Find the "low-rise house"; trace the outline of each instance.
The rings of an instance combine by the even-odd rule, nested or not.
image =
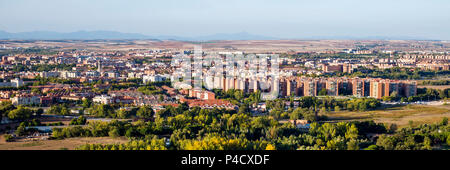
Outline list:
[[[30,94],[21,94],[11,98],[11,100],[12,104],[17,105],[27,105],[40,104],[40,97],[38,95]]]
[[[143,83],[146,84],[152,82],[159,82],[167,80],[165,79],[167,78],[159,75],[146,75],[144,76],[143,77]]]
[[[209,100],[193,99],[189,99],[181,98],[180,101],[182,102],[186,102],[189,106],[190,107],[199,107],[205,109],[221,108],[233,110],[238,108],[237,106],[233,104],[226,100],[217,99]]]
[[[204,100],[214,100],[215,98],[215,94],[212,92],[204,90],[192,89],[190,89],[189,92],[189,97],[192,97]]]
[[[310,125],[307,120],[303,120],[297,119],[299,120],[289,120],[290,124],[291,123],[299,129],[301,130],[308,131],[310,127]]]
[[[108,104],[113,103],[113,98],[111,96],[103,95],[99,95],[101,96],[96,96],[92,99],[93,101],[93,102],[97,103]]]

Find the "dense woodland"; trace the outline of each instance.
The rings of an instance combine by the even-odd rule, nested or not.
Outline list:
[[[443,85],[450,85],[450,80],[426,80],[424,81],[423,81],[419,84],[422,85],[438,85],[436,86]]]
[[[136,122],[114,120],[110,122],[92,121],[87,123],[83,116],[73,119],[68,127],[54,129],[51,139],[56,140],[74,137],[100,137],[104,136],[129,138],[131,142],[124,144],[90,144],[82,145],[77,149],[96,150],[139,150],[143,149],[156,150],[173,149],[177,150],[206,149],[218,150],[222,149],[229,150],[239,149],[266,150],[352,150],[365,149],[369,150],[414,149],[446,149],[450,143],[450,127],[446,118],[438,124],[397,129],[395,125],[388,126],[371,121],[359,122],[319,123],[315,117],[315,112],[305,107],[299,107],[287,113],[288,117],[294,119],[306,118],[311,122],[309,132],[296,128],[292,123],[280,123],[275,116],[270,115],[262,116],[254,116],[244,110],[229,110],[190,108],[183,104],[176,107],[168,107],[156,113],[148,106],[136,108],[131,115],[140,119]],[[0,110],[12,119],[24,121],[15,132],[20,135],[31,133],[33,129],[25,129],[26,126],[42,124],[35,119],[38,111],[2,103]],[[301,102],[303,106],[326,106],[330,108],[334,106],[332,101],[311,98]],[[362,102],[370,106],[372,102],[361,100],[362,101],[352,100],[341,102],[348,105],[355,105]],[[271,107],[275,110],[281,102],[272,101]],[[115,114],[114,109],[105,109],[112,111],[100,114]],[[91,104],[95,108],[111,107]],[[64,108],[64,105],[54,106],[55,110]]]

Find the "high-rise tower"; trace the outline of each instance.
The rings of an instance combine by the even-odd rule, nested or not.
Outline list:
[[[97,63],[97,70],[100,74],[102,71],[102,66],[100,60],[98,60]]]

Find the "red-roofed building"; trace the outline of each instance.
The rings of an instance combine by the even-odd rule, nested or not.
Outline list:
[[[192,97],[205,100],[214,100],[215,98],[215,94],[212,92],[204,90],[198,90],[190,89],[189,92],[189,97]]]
[[[182,102],[186,102],[189,106],[190,107],[199,107],[205,109],[221,108],[230,109],[235,109],[239,108],[235,105],[226,100],[216,99],[209,100],[193,99],[189,99],[181,98],[180,101]]]

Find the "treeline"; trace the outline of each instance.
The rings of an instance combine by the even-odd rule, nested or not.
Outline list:
[[[79,116],[78,118],[74,118],[70,121],[69,125],[85,125],[87,123],[87,119],[83,116]]]
[[[426,101],[437,100],[450,98],[450,88],[449,88],[442,90],[426,88],[417,88],[417,95],[408,97],[409,98],[404,97],[400,99],[403,102],[407,102]]]
[[[68,104],[55,104],[57,105],[53,105],[47,110],[47,114],[58,115],[72,115],[72,114],[69,108]]]
[[[77,148],[79,150],[167,150],[164,139],[158,139],[155,135],[155,139],[143,140],[133,140],[127,143],[123,144],[86,144],[82,145]]]
[[[85,126],[73,126],[54,129],[52,138],[59,139],[74,137],[99,137],[103,136],[118,137],[124,136],[137,142],[142,141],[141,144],[89,145],[82,146],[78,149],[147,149],[200,150],[204,149],[217,150],[223,149],[228,150],[260,150],[267,149],[290,150],[300,149],[305,150],[347,150],[370,149],[392,149],[388,147],[385,148],[383,143],[384,137],[380,137],[379,142],[374,138],[369,138],[371,134],[391,134],[396,135],[404,133],[408,136],[414,134],[418,134],[417,130],[405,132],[401,130],[396,132],[396,126],[392,125],[387,128],[384,124],[374,123],[373,121],[367,122],[311,123],[309,131],[302,131],[290,123],[280,123],[272,116],[261,116],[253,117],[247,112],[240,113],[234,110],[202,109],[195,107],[190,109],[184,104],[177,107],[168,107],[153,114],[149,111],[148,117],[155,117],[138,121],[133,123],[114,120],[110,122],[103,122],[97,121],[91,122]],[[438,138],[445,139],[440,142],[432,142],[429,146],[447,145],[444,141],[448,139],[450,127],[438,128],[443,135]],[[297,108],[291,116],[295,118],[306,117],[312,115],[309,108]],[[352,105],[363,105],[374,106],[377,104],[371,104],[371,99],[350,100]],[[301,105],[312,106],[316,103],[312,100],[306,100]],[[417,139],[416,144],[422,146],[422,141]],[[147,142],[154,139],[161,142]],[[437,137],[429,138],[433,141],[437,140]],[[424,134],[432,131],[423,131]],[[350,104],[346,100],[344,104]],[[167,138],[158,138],[163,136]]]
[[[359,77],[364,78],[368,77],[375,78],[392,79],[403,80],[414,80],[425,79],[436,78],[434,77],[449,75],[450,71],[446,70],[441,70],[437,71],[431,70],[423,70],[419,68],[413,68],[415,69],[407,68],[402,68],[398,67],[382,69],[373,69],[362,67],[358,67],[360,68],[355,69],[353,73],[337,73],[327,74],[323,76],[330,76],[328,77],[336,76]]]
[[[19,88],[15,87],[0,87],[0,91],[11,91],[24,90],[28,90],[30,89],[26,84],[25,86],[17,87]]]
[[[55,77],[51,77],[45,78],[38,76],[36,76],[35,81],[32,85],[35,86],[44,85],[48,85],[46,84],[51,83],[68,84],[81,84],[77,81],[76,81],[69,79],[63,79]]]
[[[155,86],[142,86],[138,88],[137,91],[142,92],[144,94],[148,95],[163,94],[163,90]]]
[[[288,57],[289,58],[293,58],[298,59],[296,58],[313,59],[322,59],[326,58],[343,59],[355,59],[366,58],[369,56],[373,56],[373,54],[368,55],[366,54],[350,54],[346,53],[328,54],[321,54],[305,53],[302,53],[293,55],[285,54],[280,54],[280,58]],[[381,56],[386,55],[384,54],[377,54]]]
[[[108,118],[119,118],[123,119],[130,118],[136,118],[149,119],[153,118],[154,114],[155,114],[153,110],[150,106],[142,106],[134,108],[120,108],[119,106],[115,105],[116,106],[111,105],[99,104],[94,104],[89,108],[85,110],[91,115],[95,117]]]
[[[136,138],[125,144],[84,144],[77,149],[86,150],[164,150],[168,149],[175,150],[275,150],[362,150],[420,150],[443,149],[450,147],[450,127],[448,124],[448,119],[443,119],[442,123],[430,125],[426,124],[415,127],[409,127],[401,129],[395,132],[391,129],[387,129],[383,124],[378,124],[371,121],[365,122],[335,123],[323,123],[325,124],[312,123],[309,131],[305,132],[293,133],[289,131],[291,124],[286,124],[277,129],[271,128],[265,136],[258,139],[250,139],[241,134],[229,135],[228,136],[218,132],[214,133],[208,133],[203,136],[192,137],[184,135],[178,131],[174,131],[168,141],[165,137],[160,139],[154,135],[148,135],[140,139]],[[382,134],[378,137],[372,138],[368,138],[368,134]]]
[[[155,114],[153,110],[150,106],[144,106],[125,108],[118,104],[100,104],[92,103],[92,100],[84,99],[81,104],[81,115],[86,114],[94,117],[105,118],[117,118],[124,119],[131,118],[152,119]],[[71,113],[69,104],[57,104],[51,106],[48,110],[46,114],[57,115],[80,115],[77,113]],[[187,104],[183,104],[184,107]]]
[[[450,85],[450,80],[426,80],[424,81],[423,81],[419,84],[422,85]]]
[[[164,94],[164,91],[160,87],[165,85],[170,87],[171,85],[171,83],[168,79],[167,81],[157,82],[150,82],[144,85],[145,86],[140,86],[137,90],[140,92],[145,93],[143,94],[149,95]]]
[[[39,116],[43,113],[43,110],[41,109],[30,109],[26,107],[22,106],[15,106],[9,102],[1,102],[0,105],[0,120],[4,117],[6,117],[14,121],[27,121],[32,119],[34,115]]]
[[[207,133],[203,135],[199,136],[191,134],[184,129],[174,131],[170,136],[170,140],[164,139],[159,139],[155,136],[151,134],[141,138],[135,138],[130,142],[126,144],[110,144],[106,145],[90,144],[82,145],[77,149],[88,150],[156,150],[160,149],[185,150],[276,150],[294,150],[298,149],[305,150],[356,150],[367,147],[374,143],[359,132],[358,127],[366,131],[363,133],[374,133],[379,132],[379,129],[385,130],[383,125],[371,123],[346,123],[342,122],[337,124],[326,123],[322,124],[313,123],[309,132],[299,132],[290,124],[278,125],[279,127],[275,128],[276,125],[266,124],[268,131],[259,138],[247,138],[243,133],[232,134],[224,135],[224,132]],[[263,126],[256,126],[265,124],[262,122],[252,122],[251,126],[254,128],[266,128]],[[68,134],[65,136],[73,136],[72,132],[60,132]],[[114,131],[108,132],[114,137]],[[56,134],[61,134],[58,130]]]
[[[377,99],[371,98],[359,98],[357,99],[349,100],[345,102],[346,106],[345,108],[348,110],[353,111],[363,111],[372,110],[380,106],[381,106],[381,104]]]
[[[408,127],[401,129],[392,135],[381,135],[376,142],[376,145],[371,146],[370,149],[381,150],[423,150],[442,149],[449,148],[450,144],[450,127],[448,124],[448,119],[444,118],[441,123],[429,125],[428,124],[424,124],[417,127]]]
[[[293,97],[285,98],[280,98],[273,100],[266,101],[266,110],[268,110],[270,115],[278,119],[282,119],[290,117],[291,112],[297,107],[309,109],[308,113],[309,112],[313,111],[338,111],[343,110],[358,111],[362,111],[371,110],[375,109],[381,105],[377,99],[371,98],[361,98],[341,99],[337,99],[333,97],[328,96],[324,98],[320,98],[312,96],[305,96],[298,99],[294,99]],[[223,99],[231,101],[234,104],[238,104],[240,113],[244,112],[248,112],[250,105],[259,103],[261,100],[260,96],[261,92],[252,93],[248,94],[244,94],[241,90],[237,90],[231,89],[225,92],[219,89],[213,89],[217,99]],[[294,102],[298,102],[298,106],[294,106]],[[309,116],[305,116],[305,117],[313,118]]]
[[[57,70],[64,70],[68,71],[73,70],[71,69],[77,65],[75,64],[45,64],[29,65],[31,66],[20,64],[16,64],[18,65],[14,65],[10,70],[16,72],[30,71],[34,72],[51,71],[56,69]]]
[[[215,98],[220,99],[224,99],[229,101],[234,104],[239,104],[241,103],[245,105],[256,104],[260,102],[261,102],[261,92],[259,91],[257,91],[253,93],[245,93],[241,90],[234,89],[230,89],[226,91],[224,91],[221,89],[215,89],[211,90],[215,93]]]
[[[278,99],[270,101],[266,101],[266,109],[269,110],[269,115],[274,117],[276,119],[285,119],[289,118],[294,119],[294,118],[305,119],[312,122],[312,121],[325,120],[326,118],[325,113],[332,111],[339,111],[343,110],[356,111],[363,111],[372,110],[380,107],[381,103],[377,99],[371,98],[360,98],[342,99],[338,99],[331,97],[319,98],[312,96],[304,96],[295,101],[293,98],[285,99]],[[294,106],[294,102],[298,102],[298,106],[296,109]]]
[[[140,86],[138,82],[124,82],[120,83],[111,83],[111,90],[119,90],[131,88],[138,88]]]
[[[302,131],[292,124],[288,123],[283,124],[269,116],[263,116],[253,117],[246,113],[237,113],[233,110],[225,110],[213,109],[209,110],[196,108],[187,109],[180,105],[179,107],[169,107],[158,112],[155,119],[146,122],[140,121],[133,123],[117,121],[105,122],[91,122],[86,126],[76,126],[54,129],[53,138],[60,139],[71,137],[88,136],[98,137],[101,136],[107,136],[116,137],[123,136],[133,139],[140,140],[153,138],[153,136],[170,136],[169,142],[163,146],[169,149],[185,150],[190,149],[276,149],[356,149],[363,148],[375,143],[366,138],[366,133],[386,132],[384,125],[371,123],[323,123],[325,124],[312,123],[309,132]],[[98,147],[102,149],[112,149],[112,145]],[[86,145],[83,149],[87,149]]]
[[[55,55],[59,52],[54,49],[45,49],[36,47],[32,47],[32,48],[12,49],[4,50],[0,50],[0,56],[5,55],[23,54],[29,54],[46,55]]]

